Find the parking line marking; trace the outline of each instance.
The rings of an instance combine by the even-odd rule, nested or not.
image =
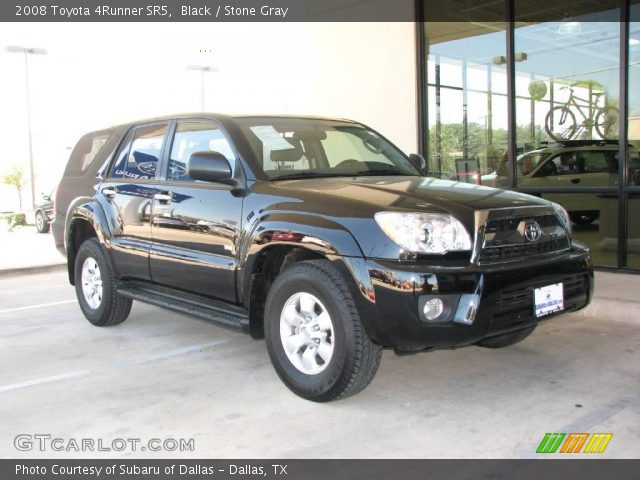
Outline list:
[[[73,371],[11,384],[4,385],[0,385],[0,392],[4,392],[32,386],[38,385],[85,376],[92,374],[99,374],[122,368],[143,364],[154,361],[177,356],[198,351],[220,345],[231,341],[226,339],[208,343],[193,345],[176,349],[168,352],[145,356],[130,361],[114,363],[106,367],[100,368]]]
[[[66,304],[77,302],[77,300],[68,300],[62,301],[43,304],[33,305],[2,310],[0,310],[0,314],[26,310],[32,309],[41,308]]]

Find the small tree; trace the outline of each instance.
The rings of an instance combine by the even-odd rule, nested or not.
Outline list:
[[[24,170],[20,167],[14,165],[8,173],[2,175],[2,182],[7,185],[15,187],[17,189],[19,198],[19,210],[22,211],[22,190],[27,181]]]

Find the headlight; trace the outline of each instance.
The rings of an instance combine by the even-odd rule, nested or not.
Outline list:
[[[442,254],[452,251],[466,251],[471,250],[471,238],[462,223],[449,214],[421,213],[379,212],[374,217],[379,226],[393,241],[406,250],[415,253]]]
[[[561,220],[563,224],[569,235],[571,235],[572,231],[572,226],[571,221],[569,215],[565,209],[560,205],[556,203],[551,202],[555,212]]]

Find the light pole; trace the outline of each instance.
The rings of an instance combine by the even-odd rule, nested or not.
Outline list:
[[[215,72],[220,70],[216,67],[204,65],[189,65],[185,68],[188,70],[200,71],[201,75],[201,109],[204,113],[205,109],[205,74],[208,72]]]
[[[30,88],[28,62],[28,54],[40,55],[44,55],[47,53],[46,49],[40,48],[31,48],[11,45],[6,47],[6,51],[12,53],[22,53],[24,56],[25,76],[26,88],[27,112],[28,134],[30,180],[32,209],[35,209],[35,185],[34,164],[32,138],[31,115]]]

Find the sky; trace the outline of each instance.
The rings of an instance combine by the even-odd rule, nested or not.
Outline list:
[[[5,155],[0,164],[1,172],[14,164],[25,165],[28,154],[24,55],[6,52],[5,47],[11,45],[46,48],[47,55],[28,55],[34,153],[38,190],[50,190],[55,184],[77,139],[85,132],[130,120],[175,112],[201,111],[200,72],[187,70],[185,66],[193,64],[215,66],[219,71],[206,74],[206,109],[225,112],[247,112],[258,102],[261,110],[279,112],[286,107],[287,95],[277,77],[266,73],[286,68],[287,61],[278,51],[294,52],[302,47],[299,42],[293,46],[286,39],[298,35],[299,25],[279,24],[277,30],[270,24],[252,24],[250,29],[231,24],[196,24],[180,23],[165,25],[136,23],[116,24],[3,24],[0,30],[0,108],[0,137]]]
[[[4,154],[0,161],[0,174],[15,164],[28,168],[28,152],[24,60],[23,54],[6,52],[6,45],[46,48],[47,55],[28,55],[29,67],[36,192],[49,191],[57,184],[72,148],[80,136],[89,131],[132,120],[173,113],[201,111],[201,73],[187,69],[188,64],[217,67],[218,71],[206,74],[205,110],[223,113],[289,113],[343,117],[362,121],[378,129],[409,152],[415,151],[416,134],[415,69],[414,31],[411,23],[342,23],[323,23],[12,23],[0,24],[0,138]],[[0,185],[0,211],[17,208],[14,192]]]

